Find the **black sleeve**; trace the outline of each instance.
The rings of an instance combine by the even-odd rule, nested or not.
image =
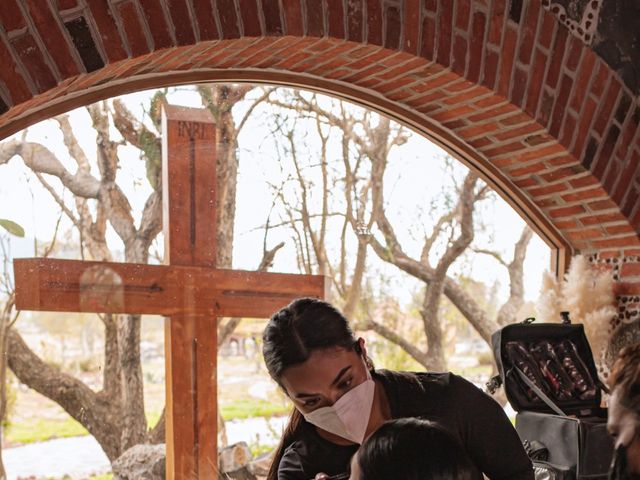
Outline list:
[[[306,478],[300,457],[294,449],[288,448],[281,459],[279,464],[277,476],[278,480],[311,480]]]
[[[473,461],[482,472],[492,480],[535,480],[531,462],[526,453],[519,437],[503,409],[494,399],[463,378],[455,375],[451,375],[451,384],[454,392],[456,408],[459,412],[461,433],[467,450]]]

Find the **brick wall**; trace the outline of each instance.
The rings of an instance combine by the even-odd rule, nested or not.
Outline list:
[[[567,252],[578,251],[623,262],[640,254],[640,204],[640,104],[613,70],[536,0],[230,0],[48,0],[3,0],[0,18],[0,138],[51,115],[116,94],[168,84],[208,80],[257,80],[305,86],[341,95],[375,107],[408,124],[439,143],[483,175],[552,245]],[[640,277],[621,268],[620,297],[640,295]]]

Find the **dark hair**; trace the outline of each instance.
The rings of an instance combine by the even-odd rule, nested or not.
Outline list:
[[[356,454],[360,473],[360,480],[386,480],[399,477],[404,480],[422,480],[426,478],[433,480],[472,480],[473,465],[467,453],[455,437],[441,426],[433,422],[416,418],[403,418],[386,422],[366,440]]]
[[[356,338],[345,317],[330,303],[314,298],[301,298],[295,300],[274,314],[267,323],[263,333],[263,357],[270,376],[282,387],[281,378],[284,371],[288,368],[305,362],[314,350],[333,347],[342,347],[348,349],[357,348]],[[275,454],[266,480],[276,480],[278,467],[285,449],[293,440],[303,420],[302,415],[294,408]]]
[[[618,397],[621,404],[628,409],[640,415],[640,342],[626,347],[621,350],[616,359],[613,366],[609,382],[612,393],[614,389],[618,391]]]

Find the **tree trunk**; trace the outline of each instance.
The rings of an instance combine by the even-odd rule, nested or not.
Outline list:
[[[120,435],[122,418],[122,412],[114,406],[111,398],[96,393],[80,381],[43,362],[26,344],[20,335],[13,328],[8,331],[8,354],[9,366],[20,381],[36,391],[57,403],[73,418],[83,425],[98,441],[111,461],[115,460],[122,452]]]
[[[431,371],[442,372],[447,371],[443,341],[444,337],[440,320],[439,307],[443,289],[442,282],[433,282],[427,286],[423,301],[423,305],[420,312],[423,322],[424,331],[427,338],[427,369]]]

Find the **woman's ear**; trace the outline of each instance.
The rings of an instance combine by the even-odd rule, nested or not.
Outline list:
[[[357,353],[362,355],[367,358],[367,352],[365,344],[366,343],[364,338],[360,337],[356,342],[356,351]]]

